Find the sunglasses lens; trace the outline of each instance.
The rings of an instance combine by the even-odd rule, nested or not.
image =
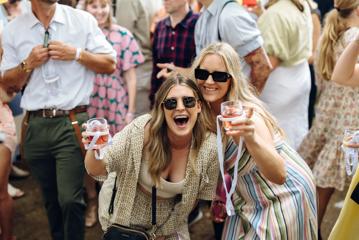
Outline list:
[[[226,82],[228,80],[229,76],[230,75],[225,72],[213,72],[212,75],[214,81],[219,82]]]
[[[200,69],[198,68],[196,69],[195,70],[195,78],[201,80],[207,80],[210,74],[211,75],[212,75],[213,80],[217,82],[226,82],[230,76],[228,73],[224,72],[222,72],[216,71],[212,73],[208,73],[210,72],[204,69]]]
[[[173,98],[169,98],[169,99],[164,100],[163,104],[166,109],[168,110],[172,110],[176,109],[177,105],[177,99]],[[182,98],[183,103],[184,107],[189,108],[193,108],[195,106],[196,102],[196,98],[194,97],[188,97],[186,96]]]
[[[195,78],[201,80],[207,80],[209,76],[209,72],[206,70],[197,68],[196,70],[195,68]]]
[[[164,103],[164,107],[168,110],[172,110],[176,108],[177,106],[177,100],[175,98],[172,98],[164,100],[163,105]]]
[[[183,103],[186,108],[192,108],[194,107],[196,103],[196,99],[193,97],[183,97]]]

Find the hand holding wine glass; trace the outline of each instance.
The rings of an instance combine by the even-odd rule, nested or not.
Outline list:
[[[108,145],[110,138],[109,130],[107,122],[107,120],[103,118],[93,118],[88,120],[86,124],[82,125],[85,130],[82,134],[82,142],[84,143],[85,149],[90,150],[95,150],[95,156],[98,160],[103,158],[103,152],[101,151],[104,147]]]
[[[242,136],[245,139],[249,137],[253,137],[255,129],[255,125],[253,120],[251,118],[253,114],[253,108],[245,106],[244,107],[240,101],[229,101],[221,103],[221,111],[223,126],[227,135],[232,136],[235,140]]]
[[[232,130],[236,130],[237,126],[233,126],[232,122],[237,121],[239,121],[243,119],[244,112],[242,104],[240,101],[227,101],[222,103],[221,104],[221,120],[223,124],[224,129],[226,132]]]

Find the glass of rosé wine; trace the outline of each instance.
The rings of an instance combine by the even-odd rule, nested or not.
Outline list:
[[[88,143],[85,147],[88,149],[99,149],[106,145],[108,145],[107,144],[109,140],[109,131],[107,123],[107,120],[103,118],[92,118],[87,121],[86,128],[87,137],[89,141],[89,145]]]
[[[236,130],[236,126],[232,126],[232,121],[237,120],[239,120],[246,117],[242,103],[239,101],[227,101],[222,103],[221,104],[221,117],[222,115],[221,121],[223,122],[223,126],[225,130],[225,131],[232,130]]]

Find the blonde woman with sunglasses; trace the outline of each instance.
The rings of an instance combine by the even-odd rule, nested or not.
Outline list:
[[[224,169],[232,175],[232,179],[238,179],[234,182],[235,190],[233,196],[226,200],[233,202],[234,214],[226,219],[222,239],[226,240],[245,239],[316,239],[317,233],[316,198],[315,187],[310,169],[303,160],[285,141],[282,131],[272,116],[263,106],[261,102],[254,94],[250,86],[241,73],[239,57],[233,48],[225,43],[216,43],[210,45],[202,51],[192,66],[195,78],[204,97],[211,107],[213,119],[220,114],[221,102],[236,100],[241,102],[247,115],[244,119],[231,121],[232,125],[236,126],[236,130],[230,129],[223,134],[224,164]],[[243,148],[238,148],[241,137],[243,141]],[[249,108],[253,110],[253,114],[250,114]],[[236,164],[239,169],[236,173]]]
[[[93,151],[88,151],[85,161],[86,169],[91,176],[105,176],[115,171],[117,175],[117,192],[114,202],[114,210],[113,215],[100,219],[104,230],[113,222],[128,227],[151,231],[151,186],[157,186],[157,230],[155,234],[161,239],[190,239],[187,221],[188,215],[199,199],[208,200],[213,199],[218,176],[218,168],[215,135],[207,130],[210,123],[209,114],[209,108],[194,81],[185,78],[179,75],[173,75],[163,83],[156,95],[154,107],[151,113],[142,116],[136,119],[114,136],[113,144],[109,146],[103,161],[96,160]],[[100,208],[107,212],[111,197],[111,188],[107,195],[105,190],[101,190],[100,197]],[[87,142],[85,132],[83,141]]]

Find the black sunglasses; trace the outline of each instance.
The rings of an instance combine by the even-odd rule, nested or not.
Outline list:
[[[168,110],[171,110],[176,109],[177,105],[177,99],[175,98],[167,98],[169,99],[165,99],[163,102],[164,107]],[[196,101],[197,101],[195,97],[185,96],[181,98],[183,99],[182,100],[183,104],[186,108],[192,108],[196,105]]]
[[[207,80],[210,75],[211,75],[214,81],[217,82],[226,82],[230,77],[231,79],[231,75],[226,72],[215,71],[211,73],[208,71],[204,69],[196,68],[195,71],[195,78],[201,80]]]

